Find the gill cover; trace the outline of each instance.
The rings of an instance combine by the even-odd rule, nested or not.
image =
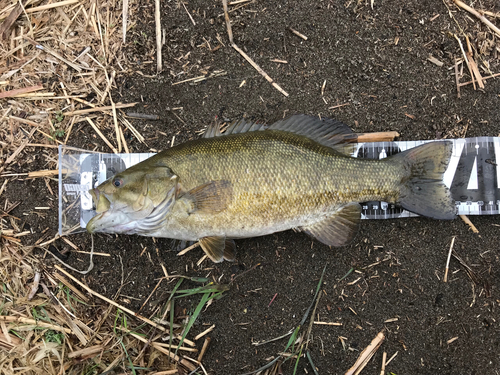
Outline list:
[[[137,227],[137,222],[148,217],[160,204],[162,212],[166,212],[175,201],[178,183],[178,178],[168,167],[158,166],[150,168],[140,163],[114,176],[90,191],[96,205],[97,215],[90,220],[86,227],[89,232],[130,232]]]

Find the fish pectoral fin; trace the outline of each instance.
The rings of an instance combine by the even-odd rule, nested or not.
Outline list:
[[[213,262],[218,263],[222,262],[224,259],[230,261],[234,261],[235,255],[235,243],[232,239],[228,239],[224,236],[212,236],[200,239],[200,245],[204,251],[207,255]]]
[[[192,199],[194,203],[194,209],[197,211],[202,211],[207,213],[220,212],[226,209],[231,201],[232,197],[232,186],[230,182],[225,180],[220,180],[216,181],[212,181],[194,188],[187,193],[186,196]]]
[[[335,214],[313,225],[300,228],[300,229],[324,244],[335,247],[347,245],[354,237],[357,233],[361,217],[361,206],[357,203],[351,203],[341,207]]]

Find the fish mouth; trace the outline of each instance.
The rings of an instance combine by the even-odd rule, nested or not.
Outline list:
[[[109,210],[111,206],[110,202],[100,190],[97,187],[88,191],[91,196],[93,201],[96,208],[96,214],[87,224],[86,228],[89,233],[93,233],[100,230],[96,227],[100,226],[98,224],[104,217],[108,213],[109,215]]]

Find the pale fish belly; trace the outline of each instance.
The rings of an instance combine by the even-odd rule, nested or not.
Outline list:
[[[190,215],[175,208],[171,212],[166,215],[161,224],[154,230],[150,230],[142,235],[154,237],[172,238],[191,241],[196,241],[204,237],[219,236],[223,236],[234,239],[256,237],[316,224],[329,217],[337,211],[342,205],[333,204],[321,209],[315,209],[310,212],[304,212],[290,216],[275,215],[272,211],[267,215],[250,217],[252,216],[239,217],[227,212],[216,214],[204,214],[202,213]]]

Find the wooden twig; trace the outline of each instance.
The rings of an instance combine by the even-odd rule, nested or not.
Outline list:
[[[500,37],[500,29],[488,20],[485,16],[481,14],[473,8],[467,5],[461,1],[459,0],[454,0],[455,4],[460,7],[477,17],[478,19],[486,25],[494,32]]]
[[[190,19],[194,26],[196,26],[196,23],[188,10],[185,5],[184,2],[181,1],[181,3],[183,6]]]
[[[358,143],[369,142],[385,142],[392,141],[396,138],[400,136],[400,134],[396,131],[390,131],[389,132],[385,132],[363,133],[357,133],[357,141]]]
[[[334,109],[349,105],[352,103],[349,102],[347,103],[341,104],[330,107],[327,109]]]
[[[426,59],[439,67],[441,67],[445,64],[433,56],[432,55],[428,55],[430,56]]]
[[[478,230],[466,215],[459,215],[462,220],[470,227],[474,234],[475,233],[479,233],[479,231]]]
[[[242,50],[234,43],[232,30],[228,12],[227,4],[227,0],[222,0],[223,4],[225,18],[227,29],[229,39],[232,47],[245,58],[246,61],[248,62],[275,88],[288,98],[289,94],[284,90],[265,72]]]
[[[443,278],[443,282],[447,282],[448,275],[449,269],[449,265],[454,244],[456,236],[453,236],[450,246],[450,247],[449,251],[445,268],[445,273]]]
[[[289,29],[291,32],[304,40],[308,40],[307,36],[304,35],[298,31],[290,27]]]

